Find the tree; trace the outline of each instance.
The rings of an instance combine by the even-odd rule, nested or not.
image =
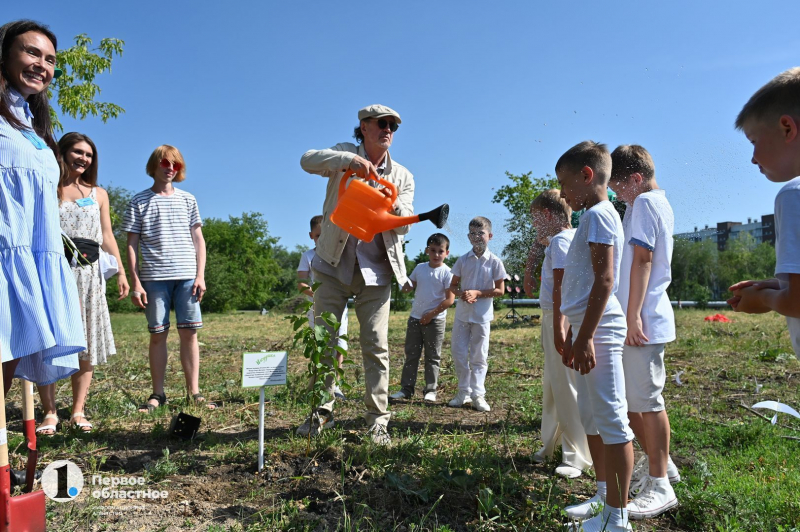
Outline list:
[[[116,118],[126,110],[114,103],[94,101],[102,90],[95,82],[96,76],[106,71],[110,72],[114,55],[121,56],[123,52],[124,40],[112,38],[105,38],[100,41],[99,47],[90,50],[91,40],[86,33],[75,36],[75,45],[57,53],[57,66],[63,70],[63,74],[53,82],[48,90],[48,97],[52,98],[53,88],[58,94],[58,105],[63,113],[74,118],[84,119],[87,115],[100,116],[104,123],[111,118]],[[51,107],[52,122],[56,131],[62,131],[63,127],[59,120],[56,111]]]
[[[552,188],[559,188],[557,179],[548,174],[543,178],[532,177],[532,172],[516,175],[505,172],[512,183],[501,186],[495,193],[492,202],[502,204],[509,211],[510,217],[506,219],[504,226],[511,239],[502,251],[507,272],[522,272],[525,267],[529,252],[535,241],[535,231],[532,226],[530,215],[530,204],[539,193]]]
[[[205,219],[203,229],[207,250],[206,278],[208,290],[202,302],[204,310],[220,312],[235,309],[260,309],[264,306],[271,307],[283,300],[287,296],[274,290],[281,284],[281,268],[275,257],[278,238],[269,235],[267,222],[263,219],[261,213],[245,213],[240,217],[230,216],[228,221],[213,218]]]

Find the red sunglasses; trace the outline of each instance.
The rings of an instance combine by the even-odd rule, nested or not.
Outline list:
[[[160,162],[160,167],[165,168],[171,168],[175,170],[175,172],[179,172],[183,168],[183,164],[175,162],[175,163],[165,158],[163,158]]]

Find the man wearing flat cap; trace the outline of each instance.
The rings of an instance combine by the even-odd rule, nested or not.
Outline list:
[[[410,226],[402,226],[379,234],[369,243],[358,240],[332,223],[329,217],[337,205],[339,183],[350,170],[361,180],[375,175],[394,184],[397,189],[397,199],[394,205],[394,213],[400,216],[413,216],[414,179],[410,171],[390,158],[389,149],[401,120],[398,113],[384,105],[371,105],[358,111],[359,124],[353,133],[358,144],[346,142],[338,144],[329,149],[307,151],[301,158],[301,166],[306,172],[328,178],[321,233],[312,265],[315,280],[321,283],[314,296],[314,312],[319,325],[328,326],[318,317],[325,311],[341,317],[349,297],[355,297],[355,310],[360,326],[360,342],[364,366],[366,418],[371,438],[378,444],[388,445],[391,441],[386,429],[390,416],[387,409],[389,364],[388,347],[388,328],[392,275],[402,287],[407,281],[403,248],[403,238]],[[323,405],[298,428],[298,435],[318,435],[324,428],[333,426],[333,379],[325,383],[332,400]]]

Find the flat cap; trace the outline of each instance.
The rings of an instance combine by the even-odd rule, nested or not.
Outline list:
[[[400,124],[401,120],[400,116],[397,112],[390,108],[379,104],[376,104],[365,107],[358,111],[358,117],[359,121],[369,118],[378,118],[387,116],[391,116],[395,118],[397,123]]]

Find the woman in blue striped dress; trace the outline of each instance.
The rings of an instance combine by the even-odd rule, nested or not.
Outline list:
[[[46,90],[55,75],[56,38],[48,28],[32,21],[22,20],[5,24],[0,29],[0,351],[3,363],[5,390],[10,387],[12,375],[43,385],[65,378],[78,370],[78,355],[86,346],[75,279],[65,258],[61,237],[57,192],[60,170],[56,157],[58,149],[53,136]]]

